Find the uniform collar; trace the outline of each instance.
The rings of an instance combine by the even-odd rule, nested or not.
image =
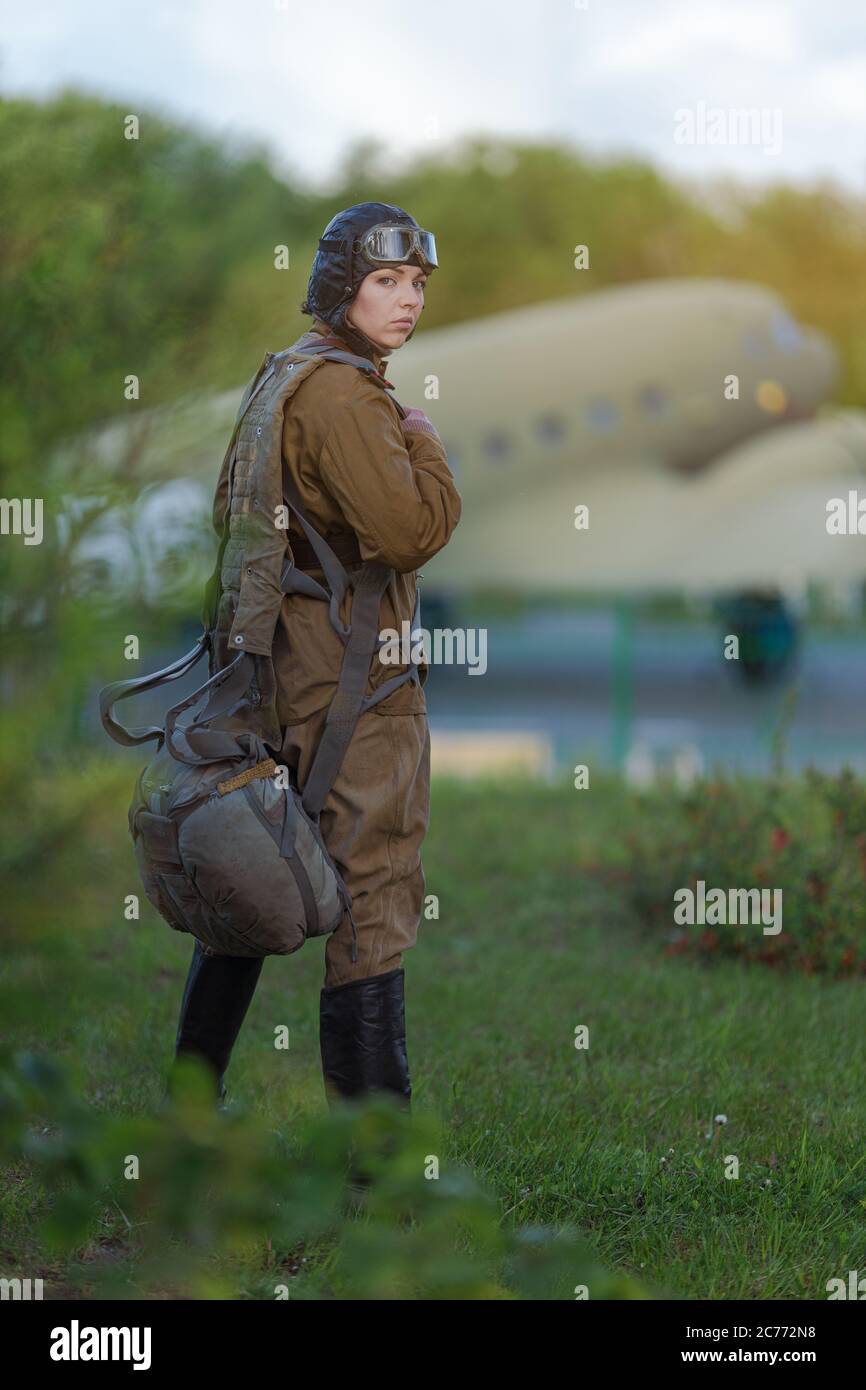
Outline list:
[[[321,336],[336,338],[343,342],[346,350],[352,353],[353,349],[342,338],[338,331],[334,330],[330,325],[314,316],[310,331],[315,332]],[[389,357],[374,350],[371,359],[379,375],[384,375]]]

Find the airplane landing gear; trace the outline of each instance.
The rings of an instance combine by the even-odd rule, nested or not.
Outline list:
[[[798,643],[797,624],[781,596],[775,591],[749,590],[718,601],[717,610],[726,634],[736,634],[739,638],[739,659],[736,666],[741,679],[750,685],[769,684],[780,680],[793,665]]]

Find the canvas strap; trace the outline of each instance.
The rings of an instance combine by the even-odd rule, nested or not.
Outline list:
[[[170,665],[155,673],[127,680],[111,683],[100,691],[99,698],[100,719],[105,730],[114,741],[125,746],[137,746],[155,739],[161,743],[164,733],[163,726],[151,726],[138,729],[128,729],[113,718],[113,707],[118,701],[156,688],[189,673],[208,649],[209,633],[204,631],[193,649]]]

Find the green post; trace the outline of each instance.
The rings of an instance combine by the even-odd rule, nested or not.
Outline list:
[[[612,680],[612,759],[617,770],[622,771],[630,745],[633,697],[633,637],[634,613],[632,601],[620,595],[615,604],[615,625]]]

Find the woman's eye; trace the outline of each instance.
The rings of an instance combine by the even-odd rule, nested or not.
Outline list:
[[[378,283],[385,285],[391,283],[396,283],[396,278],[389,276],[383,276]],[[426,280],[417,280],[413,283],[423,290],[426,286]]]

